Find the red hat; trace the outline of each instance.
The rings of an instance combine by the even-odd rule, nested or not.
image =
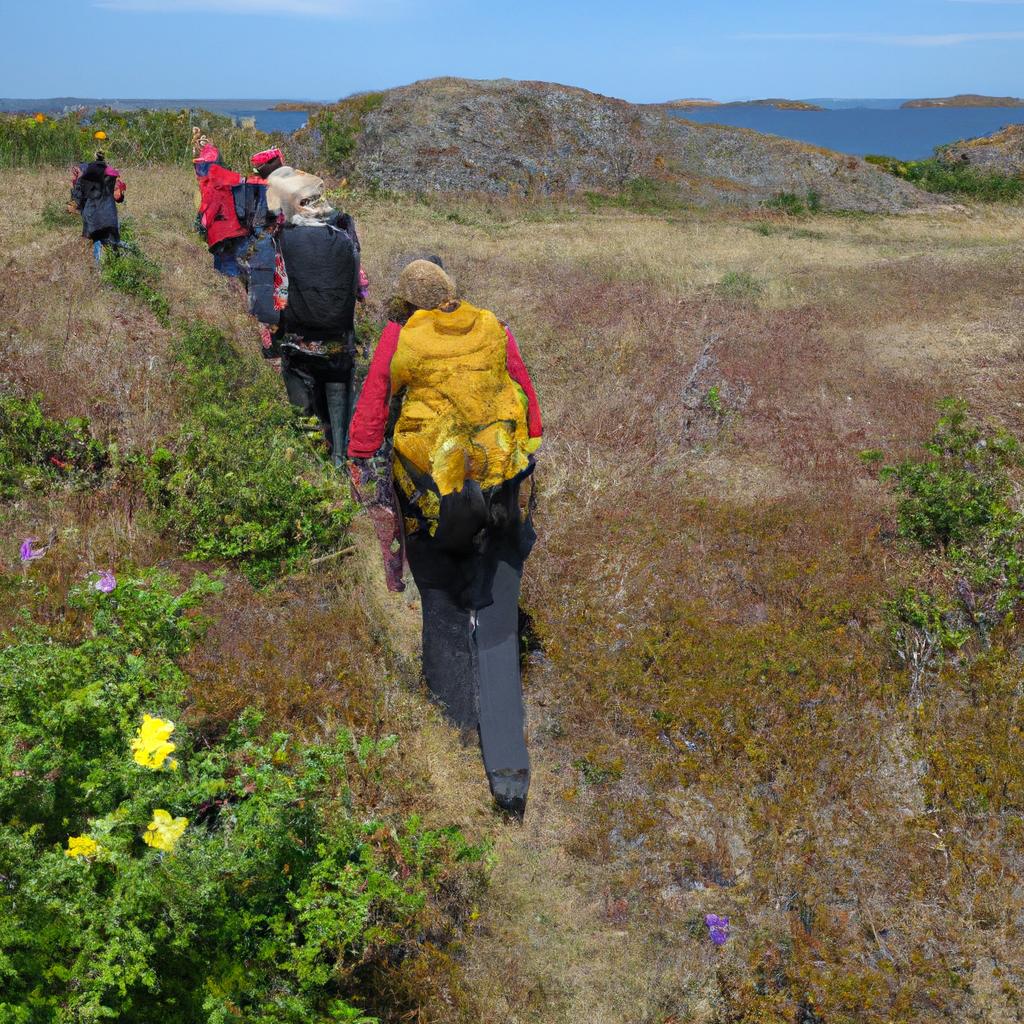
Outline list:
[[[251,164],[255,169],[275,159],[283,160],[283,155],[281,151],[278,147],[273,147],[255,154],[251,158]]]
[[[219,152],[216,146],[208,143],[203,146],[198,155],[193,161],[194,163],[205,162],[213,162],[219,159]]]

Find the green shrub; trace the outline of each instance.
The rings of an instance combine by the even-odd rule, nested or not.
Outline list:
[[[294,411],[281,399],[280,382],[237,354],[224,334],[210,325],[195,323],[181,327],[176,353],[183,366],[187,411],[177,436],[152,454],[145,467],[144,486],[162,527],[176,533],[189,547],[189,557],[196,559],[236,559],[252,581],[260,584],[309,556],[335,550],[344,543],[345,529],[357,510],[343,488],[341,478],[296,433]]]
[[[121,111],[98,109],[86,118],[73,114],[38,122],[32,117],[0,115],[0,166],[65,165],[91,159],[97,148],[103,148],[110,163],[131,165],[166,164],[188,165],[192,160],[191,142],[193,126],[199,127],[215,141],[226,165],[241,169],[247,168],[250,154],[282,140],[259,130],[235,127],[230,117],[199,110],[151,110]],[[104,130],[109,138],[98,144],[92,136],[95,130]]]
[[[50,229],[61,228],[66,228],[73,225],[80,225],[79,214],[70,212],[67,207],[67,200],[60,200],[52,198],[45,201],[40,211],[40,221],[43,226]]]
[[[591,192],[585,193],[585,198],[591,211],[606,207],[618,207],[636,212],[652,214],[669,212],[684,208],[685,204],[674,187],[668,183],[645,177],[639,177],[627,181],[620,192],[614,195]]]
[[[730,271],[725,274],[717,286],[717,290],[723,297],[734,300],[753,300],[764,293],[764,285],[751,275],[745,272],[738,272]]]
[[[383,93],[367,93],[347,99],[331,107],[322,108],[311,116],[305,133],[318,145],[318,158],[326,169],[336,172],[354,155],[365,115],[378,108],[383,102]]]
[[[966,402],[948,399],[941,405],[942,412],[934,433],[924,447],[925,458],[908,460],[882,469],[883,478],[891,481],[899,496],[898,524],[901,534],[919,543],[922,547],[943,549],[977,540],[988,527],[1004,525],[1016,516],[1006,503],[1013,489],[1009,469],[1022,465],[1022,455],[1018,441],[1002,429],[986,430],[970,418]]]
[[[819,213],[822,208],[820,195],[815,190],[810,190],[803,196],[790,192],[782,192],[762,204],[764,208],[775,210],[794,216],[800,216]]]
[[[902,161],[887,156],[871,155],[866,158],[868,162],[927,191],[943,194],[958,195],[977,200],[1012,202],[1024,199],[1024,178],[1011,177],[977,168],[969,164],[947,161],[940,157],[916,161]]]
[[[23,488],[44,486],[56,482],[69,482],[76,485],[85,485],[96,482],[109,460],[107,448],[92,436],[87,420],[78,418],[56,420],[45,417],[41,405],[41,396],[23,399],[8,395],[0,395],[0,500],[14,499]]]
[[[166,326],[170,323],[170,303],[157,287],[160,276],[160,267],[144,253],[135,242],[131,219],[125,219],[121,225],[122,244],[118,246],[104,246],[102,251],[101,276],[103,280],[117,290],[136,297],[147,305],[161,325]]]
[[[179,714],[188,680],[173,660],[187,650],[200,628],[193,611],[216,585],[200,575],[182,592],[168,574],[121,577],[112,595],[85,586],[67,600],[81,618],[78,631],[30,624],[11,636],[0,658],[0,1020],[55,1024],[111,1019],[133,1024],[158,1019],[169,1024],[218,1024],[239,1019],[260,1024],[369,1021],[356,1005],[361,971],[399,962],[423,941],[443,942],[458,932],[483,853],[456,830],[426,830],[417,819],[379,821],[361,807],[358,793],[379,788],[386,776],[393,737],[357,741],[343,730],[314,747],[281,733],[261,737],[259,717],[249,712],[222,739],[198,738],[179,723],[168,734],[176,749],[157,749]],[[132,755],[145,713],[163,720],[164,735]],[[151,827],[164,812],[172,827],[163,833]]]

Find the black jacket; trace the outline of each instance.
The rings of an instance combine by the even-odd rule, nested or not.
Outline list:
[[[118,217],[114,193],[117,182],[117,176],[108,172],[107,164],[93,162],[82,165],[81,171],[72,188],[72,198],[81,213],[83,224],[83,236],[92,239],[119,239]]]
[[[288,302],[280,317],[280,330],[311,340],[344,340],[348,345],[354,341],[354,317],[359,277],[359,249],[353,220],[348,215],[335,213],[322,225],[287,225],[280,230],[280,248],[288,278]]]

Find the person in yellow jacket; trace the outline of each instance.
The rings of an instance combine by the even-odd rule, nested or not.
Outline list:
[[[523,565],[535,540],[529,508],[522,510],[521,493],[528,487],[543,432],[538,401],[513,335],[491,312],[457,300],[455,284],[435,259],[413,261],[402,271],[397,290],[399,308],[382,333],[351,423],[348,453],[354,490],[369,511],[381,540],[390,589],[402,590],[403,548],[421,597],[423,618],[423,667],[429,690],[449,719],[466,733],[477,729],[491,792],[502,811],[523,818],[530,779],[519,663],[518,602]]]

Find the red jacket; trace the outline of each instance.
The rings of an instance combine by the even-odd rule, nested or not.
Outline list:
[[[248,233],[238,220],[232,191],[232,187],[244,181],[243,176],[214,163],[205,178],[199,179],[201,198],[199,213],[207,234],[207,244],[211,249],[220,242],[226,239],[242,237]]]
[[[391,396],[391,363],[397,348],[402,325],[392,321],[384,329],[376,349],[352,419],[348,452],[349,457],[362,458],[373,456],[383,445],[389,417]],[[542,424],[539,404],[535,390],[512,333],[506,328],[507,339],[506,364],[509,376],[521,388],[527,399],[527,417],[528,433],[531,438],[542,437]]]

